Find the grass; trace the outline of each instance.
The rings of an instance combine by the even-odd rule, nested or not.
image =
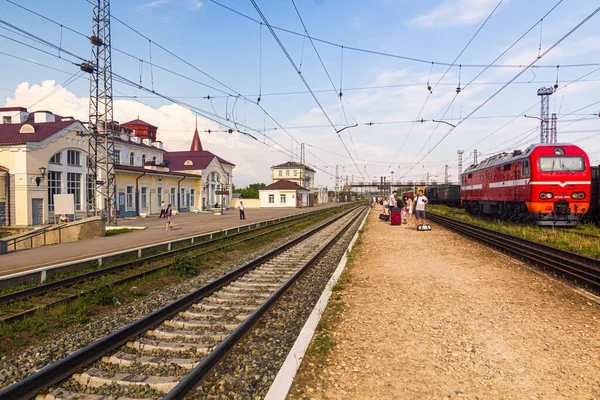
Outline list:
[[[126,228],[118,228],[120,229],[108,230],[105,232],[105,236],[112,236],[121,234],[126,233],[132,232],[133,230],[134,229]]]
[[[473,216],[460,209],[439,205],[430,205],[427,210],[434,213],[470,223],[487,228],[548,245],[594,258],[600,258],[600,237],[594,237],[584,236],[580,234],[600,235],[600,229],[592,224],[583,224],[575,228],[544,227],[531,224],[526,224],[503,220],[493,219],[486,219],[479,217]]]

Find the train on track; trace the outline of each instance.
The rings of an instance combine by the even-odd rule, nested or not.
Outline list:
[[[580,148],[571,144],[534,144],[524,151],[498,154],[468,167],[461,175],[461,185],[433,185],[426,188],[425,193],[431,204],[460,205],[473,215],[485,215],[517,221],[533,221],[538,225],[561,226],[573,226],[584,220],[600,222],[600,179],[598,166],[591,166],[587,154]]]

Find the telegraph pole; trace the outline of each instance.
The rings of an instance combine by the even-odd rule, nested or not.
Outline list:
[[[556,113],[552,113],[550,121],[550,139],[549,143],[557,143],[557,117]]]
[[[473,154],[474,162],[472,163],[477,164],[478,162],[478,153],[477,149],[474,149],[474,152]]]
[[[449,167],[446,163],[445,167],[444,182],[446,184],[450,183],[449,182],[449,175],[448,173]]]
[[[461,179],[460,178],[463,170],[462,167],[462,156],[464,152],[463,150],[459,150],[457,151],[458,157],[458,180],[459,184],[461,183]]]
[[[549,115],[549,96],[553,94],[555,89],[551,87],[543,87],[537,90],[537,95],[541,97],[541,111],[540,118],[541,122],[540,127],[540,143],[550,143],[550,138]]]
[[[94,196],[88,200],[88,213],[96,215],[103,210],[108,225],[117,225],[116,184],[114,162],[114,130],[118,128],[113,120],[112,73],[110,19],[110,0],[92,0],[93,7],[91,45],[91,64],[84,63],[79,66],[84,71],[90,73],[90,94],[88,130],[89,134],[88,161],[88,184],[94,188]]]

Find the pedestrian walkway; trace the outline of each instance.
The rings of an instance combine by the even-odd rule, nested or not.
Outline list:
[[[337,206],[340,203],[331,203],[312,208],[288,208],[246,209],[246,220],[240,220],[238,209],[227,210],[224,215],[215,215],[211,213],[189,213],[179,214],[173,217],[174,227],[172,231],[165,232],[166,220],[158,218],[158,215],[145,218],[118,221],[118,225],[124,227],[143,227],[147,229],[112,236],[81,240],[77,242],[59,244],[14,252],[0,256],[0,277],[14,273],[49,265],[77,260],[103,254],[115,252],[193,235],[220,230],[301,213]]]
[[[418,232],[413,225],[391,226],[378,220],[378,212],[371,212],[353,263],[352,278],[342,291],[336,292],[344,306],[331,307],[328,312],[341,309],[341,319],[331,335],[336,344],[329,354],[305,358],[288,399],[600,399],[600,305],[578,294],[563,284],[534,272],[522,264],[452,232],[434,225],[432,232]]]

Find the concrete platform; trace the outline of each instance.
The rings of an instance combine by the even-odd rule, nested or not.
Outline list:
[[[179,214],[173,217],[174,228],[170,231],[165,232],[166,219],[159,219],[157,214],[146,218],[119,220],[118,225],[123,227],[134,226],[144,226],[146,229],[113,236],[82,240],[77,242],[59,244],[14,252],[0,256],[0,277],[28,270],[65,262],[73,261],[107,253],[136,248],[140,246],[158,243],[165,241],[219,230],[311,211],[333,207],[344,203],[330,203],[324,205],[308,208],[299,208],[246,209],[246,220],[239,220],[239,211],[235,209],[226,211],[224,215],[214,215],[210,213],[191,213]]]

